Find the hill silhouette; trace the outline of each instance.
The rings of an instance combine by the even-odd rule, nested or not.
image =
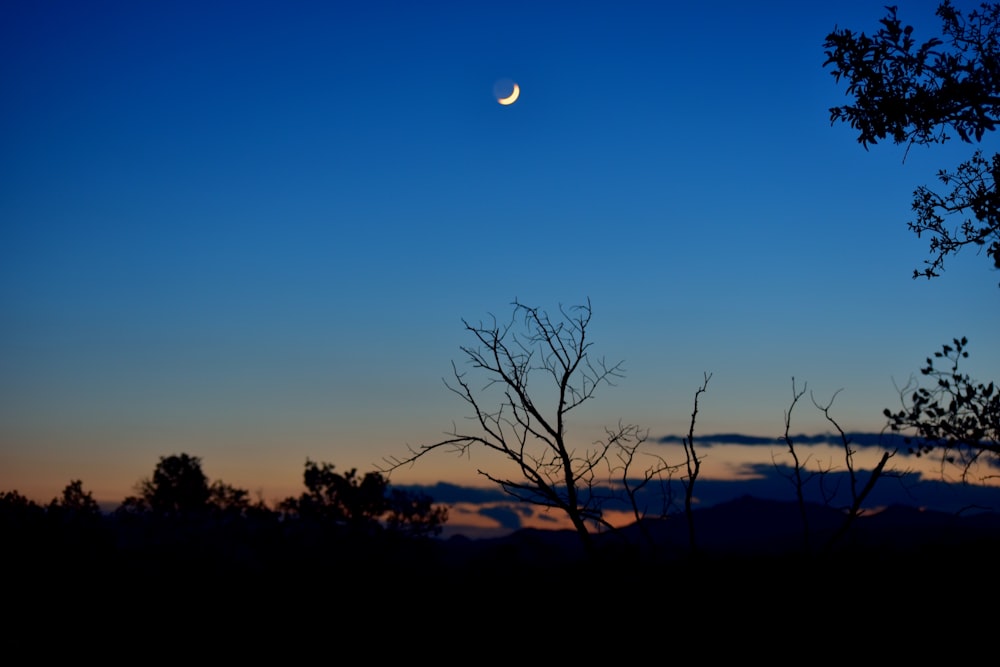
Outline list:
[[[799,506],[794,502],[744,496],[693,511],[699,554],[706,559],[752,559],[755,563],[764,558],[820,557],[825,550],[834,555],[857,553],[888,558],[904,555],[918,549],[1000,548],[1000,512],[949,513],[899,505],[862,514],[847,531],[827,547],[844,525],[845,513],[833,507],[812,503],[805,504],[807,530]],[[567,562],[585,558],[577,537],[573,530],[548,530],[525,528],[501,537],[470,539],[455,535],[445,542],[447,558],[453,563],[485,558],[501,553],[519,563]],[[610,551],[633,545],[632,553],[641,558],[670,562],[690,559],[691,552],[686,521],[680,514],[671,517],[646,519],[613,532],[598,534],[598,542]]]

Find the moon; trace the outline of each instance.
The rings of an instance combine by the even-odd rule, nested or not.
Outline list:
[[[505,106],[513,104],[518,98],[520,93],[520,88],[518,84],[514,82],[513,86],[512,91],[507,97],[498,97],[497,100],[500,104]]]

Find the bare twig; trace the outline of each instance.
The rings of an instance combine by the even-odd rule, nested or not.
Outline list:
[[[685,454],[686,476],[682,481],[685,491],[685,514],[688,526],[689,547],[693,555],[698,553],[693,507],[694,485],[700,472],[701,462],[694,445],[694,431],[698,412],[700,395],[707,390],[707,386],[712,374],[705,372],[703,383],[695,392],[693,409],[691,415],[688,433],[683,440]]]

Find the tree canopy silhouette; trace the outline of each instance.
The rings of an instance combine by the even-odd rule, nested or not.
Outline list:
[[[211,492],[208,479],[202,470],[200,457],[183,454],[161,457],[150,479],[143,480],[140,485],[142,499],[154,513],[163,516],[181,516],[190,515],[207,509]]]
[[[434,505],[430,496],[396,489],[390,489],[388,481],[380,472],[369,472],[360,476],[355,468],[342,473],[336,472],[334,464],[306,460],[304,475],[305,492],[299,496],[286,499],[280,506],[287,516],[321,525],[354,536],[378,534],[387,529],[390,533],[414,537],[438,535],[447,519],[447,508]]]
[[[48,506],[48,510],[72,517],[81,517],[86,518],[99,517],[101,513],[100,508],[97,502],[89,491],[85,491],[81,480],[72,480],[63,490],[61,496],[52,500]]]
[[[922,145],[943,143],[955,136],[964,143],[980,143],[985,134],[995,130],[1000,113],[1000,4],[985,3],[965,16],[947,0],[939,5],[935,14],[942,20],[941,35],[918,43],[912,26],[901,23],[894,5],[880,21],[882,27],[871,36],[838,28],[826,36],[826,65],[838,82],[844,79],[854,103],[830,108],[831,123],[844,122],[858,132],[858,140],[865,148],[888,138],[897,144]],[[924,269],[914,269],[914,277],[937,277],[943,269],[946,257],[969,245],[983,249],[996,267],[1000,269],[1000,202],[996,185],[1000,170],[1000,154],[987,155],[979,149],[953,171],[939,170],[937,179],[950,190],[938,193],[922,185],[915,190],[912,205],[916,218],[907,225],[919,237],[928,234],[931,258],[924,261]],[[955,226],[947,222],[952,219],[961,220]]]

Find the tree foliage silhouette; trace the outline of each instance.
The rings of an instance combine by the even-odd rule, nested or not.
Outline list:
[[[153,513],[161,516],[175,517],[192,515],[207,509],[211,493],[208,479],[202,470],[200,457],[183,454],[161,457],[150,479],[143,480],[140,484],[141,498]]]
[[[500,325],[494,316],[489,323],[462,322],[477,344],[460,347],[471,367],[486,377],[481,390],[477,390],[469,376],[452,362],[454,381],[444,383],[472,409],[470,420],[477,428],[466,431],[454,427],[445,440],[411,449],[407,457],[386,459],[385,473],[411,464],[430,452],[441,448],[464,455],[476,446],[499,454],[513,465],[519,476],[504,476],[498,472],[479,469],[479,473],[517,500],[561,511],[568,517],[588,553],[593,547],[591,530],[598,526],[613,528],[604,518],[603,505],[611,499],[596,490],[598,475],[604,471],[627,478],[636,449],[648,436],[635,425],[621,423],[605,430],[604,437],[584,449],[568,437],[568,418],[593,398],[601,385],[611,385],[624,374],[622,363],[610,364],[591,355],[589,333],[592,311],[589,299],[586,304],[560,308],[555,319],[545,311],[514,301],[511,321]],[[546,383],[541,389],[534,384],[537,377]],[[498,400],[498,406],[490,407],[489,400]]]
[[[299,496],[286,499],[280,506],[287,516],[303,520],[341,531],[352,536],[376,534],[386,530],[393,534],[417,537],[439,534],[447,518],[447,508],[434,505],[430,496],[390,488],[388,481],[380,472],[369,472],[360,476],[355,468],[340,474],[333,464],[306,460],[304,475],[305,492]]]
[[[90,518],[99,517],[101,513],[99,505],[90,492],[83,490],[82,480],[72,480],[63,490],[61,496],[52,500],[48,507],[48,511],[74,518]]]
[[[235,487],[220,480],[215,480],[209,487],[208,503],[212,509],[220,513],[237,516],[244,515],[256,506],[250,501],[249,492],[245,489]]]
[[[390,533],[408,538],[434,536],[439,535],[448,519],[448,507],[434,504],[434,498],[424,493],[390,488],[387,499],[388,508],[383,520]]]
[[[976,462],[985,456],[991,459],[993,464],[1000,463],[1000,391],[993,382],[986,383],[978,382],[959,370],[960,361],[968,357],[966,337],[962,337],[942,346],[941,350],[926,359],[926,364],[920,373],[933,381],[930,386],[921,387],[918,383],[912,382],[900,392],[902,408],[895,411],[884,409],[891,430],[908,434],[907,441],[911,452],[919,456],[938,451],[942,454],[943,461],[960,465],[965,478]],[[951,364],[948,368],[935,368],[935,359]]]
[[[17,531],[35,525],[45,513],[45,508],[17,491],[18,490],[0,492],[0,524],[8,531],[13,530]]]
[[[838,28],[826,36],[826,65],[838,82],[843,78],[854,103],[830,108],[831,123],[844,122],[858,132],[858,140],[865,148],[888,138],[897,144],[922,145],[943,143],[955,136],[964,143],[980,143],[986,133],[995,131],[1000,111],[1000,4],[985,3],[965,16],[946,0],[939,5],[935,14],[942,20],[942,36],[917,42],[912,26],[901,23],[895,6],[887,7],[888,14],[879,21],[882,27],[871,36]],[[971,158],[952,171],[940,170],[937,179],[950,190],[940,194],[924,186],[915,189],[912,206],[917,218],[907,225],[919,237],[928,234],[931,258],[924,261],[924,269],[914,269],[914,277],[937,277],[943,269],[945,258],[966,246],[983,247],[995,266],[1000,268],[1000,199],[997,193],[997,180],[1000,175],[1000,154],[986,155],[976,149]],[[948,219],[960,219],[956,227],[949,224]]]

